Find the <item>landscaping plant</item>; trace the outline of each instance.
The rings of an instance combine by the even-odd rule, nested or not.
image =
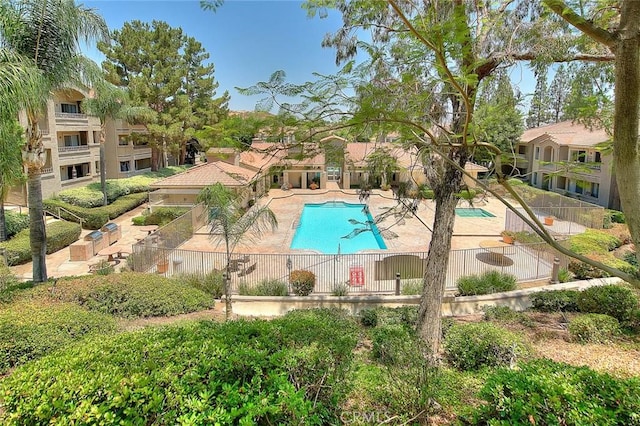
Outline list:
[[[315,275],[311,271],[301,270],[293,270],[289,276],[289,280],[291,287],[296,295],[301,296],[308,296],[313,290],[315,285],[316,279]]]

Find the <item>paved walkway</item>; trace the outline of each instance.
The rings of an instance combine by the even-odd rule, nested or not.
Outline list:
[[[69,248],[65,248],[54,253],[47,255],[47,272],[49,277],[56,277],[76,275],[84,275],[89,274],[89,265],[96,263],[100,260],[106,259],[106,256],[95,256],[86,261],[69,261]],[[130,247],[137,242],[137,238],[142,238],[147,235],[147,232],[140,231],[139,227],[133,226],[131,218],[141,215],[143,211],[148,207],[144,204],[128,212],[112,221],[120,226],[121,230],[121,239],[114,244],[122,245]],[[33,276],[32,273],[32,262],[10,268],[16,276],[23,280],[31,280]],[[91,231],[83,229],[80,238],[81,240]]]

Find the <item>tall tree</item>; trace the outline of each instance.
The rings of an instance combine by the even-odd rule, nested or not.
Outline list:
[[[25,142],[23,127],[16,121],[7,120],[0,122],[0,126],[9,127],[2,132],[3,136],[0,139],[0,241],[5,241],[7,237],[5,216],[4,203],[11,187],[21,182],[24,177],[24,171],[21,154],[22,148]]]
[[[522,114],[518,108],[520,100],[514,91],[508,76],[506,72],[501,70],[497,74],[486,79],[480,85],[474,117],[474,131],[478,140],[485,142],[500,149],[505,155],[504,164],[513,162],[514,148],[519,141],[524,129]],[[491,160],[495,154],[479,147],[473,154],[474,160]]]
[[[139,121],[148,122],[153,119],[153,111],[145,106],[136,107],[131,105],[127,91],[117,87],[110,83],[104,81],[97,84],[93,87],[93,95],[83,101],[83,109],[89,114],[98,117],[100,121],[100,134],[99,138],[100,148],[100,174],[101,188],[103,195],[103,205],[107,205],[108,201],[106,185],[106,169],[105,154],[106,126],[107,120],[111,120],[120,118],[130,123],[134,123]]]
[[[584,2],[557,0],[542,0],[545,4],[582,34],[591,42],[607,49],[615,55],[615,79],[613,133],[613,144],[614,166],[617,177],[617,184],[622,206],[636,251],[636,256],[640,260],[640,166],[639,124],[640,110],[640,2],[633,0],[590,2],[585,6]]]
[[[26,135],[27,142],[24,146],[23,157],[28,176],[28,198],[30,221],[30,240],[33,264],[33,281],[38,282],[47,281],[46,263],[46,235],[42,204],[41,171],[46,161],[39,123],[43,117],[47,100],[53,91],[83,84],[90,75],[86,73],[88,60],[80,54],[80,41],[108,40],[109,33],[105,20],[93,10],[77,4],[72,0],[23,0],[17,1],[1,0],[3,16],[0,20],[0,39],[6,49],[40,72],[38,87],[39,95],[24,104],[28,123]]]
[[[227,112],[228,93],[215,97],[218,85],[214,80],[214,66],[204,64],[209,55],[196,40],[185,35],[181,28],[173,28],[165,22],[154,21],[150,24],[139,21],[126,22],[122,29],[114,32],[112,44],[100,43],[99,48],[107,56],[103,64],[109,81],[118,86],[127,88],[134,103],[138,105],[146,105],[156,112],[154,120],[146,123],[148,131],[147,141],[152,148],[152,168],[156,170],[167,163],[167,155],[170,151],[179,161],[183,161],[187,143],[200,128],[217,123]]]
[[[556,123],[564,120],[564,110],[567,98],[569,94],[571,84],[568,73],[564,65],[560,65],[556,71],[553,79],[549,88],[549,106],[552,120]]]
[[[217,182],[212,186],[203,189],[198,196],[198,201],[204,204],[208,211],[208,220],[211,238],[217,242],[225,245],[226,260],[224,285],[226,318],[229,319],[232,311],[230,280],[230,270],[231,258],[238,243],[244,239],[257,238],[268,229],[273,229],[277,227],[277,220],[275,215],[268,207],[255,205],[246,212],[243,208],[241,202],[243,194],[232,191]]]
[[[548,124],[550,120],[550,114],[549,109],[550,99],[547,86],[547,75],[546,68],[537,71],[536,78],[536,86],[530,102],[530,105],[526,122],[528,128],[540,127],[541,125]]]

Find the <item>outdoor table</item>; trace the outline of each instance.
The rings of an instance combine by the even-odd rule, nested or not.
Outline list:
[[[108,261],[110,262],[115,260],[113,256],[116,255],[119,257],[124,248],[122,246],[112,245],[114,246],[109,246],[100,250],[97,254],[101,256],[108,256],[107,262]]]

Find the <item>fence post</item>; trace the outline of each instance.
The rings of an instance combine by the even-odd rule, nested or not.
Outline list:
[[[551,284],[558,284],[559,282],[559,276],[560,260],[558,257],[554,257],[553,263],[551,280]]]
[[[400,295],[400,286],[401,288],[400,281],[400,273],[398,272],[396,272],[395,277],[395,295],[398,296]]]

